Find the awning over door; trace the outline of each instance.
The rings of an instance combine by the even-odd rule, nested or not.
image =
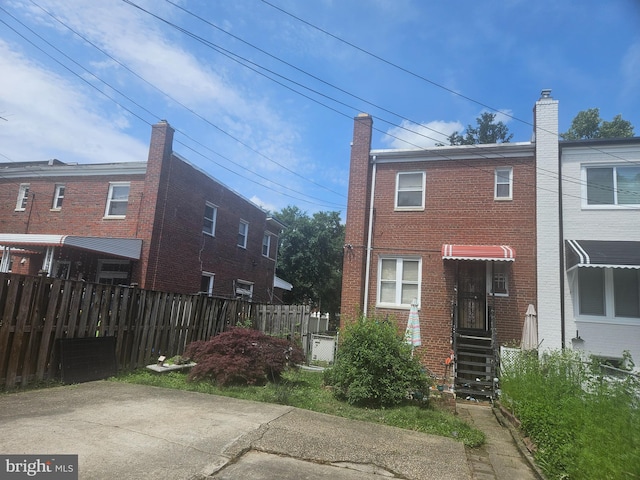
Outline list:
[[[464,260],[499,261],[515,261],[515,250],[511,247],[503,245],[460,245],[444,244],[442,247],[442,259]]]
[[[140,259],[142,240],[138,239],[126,238],[88,237],[67,235],[45,234],[0,234],[0,245],[11,247],[61,246],[84,249],[102,253],[136,260]]]
[[[607,241],[585,240],[565,240],[566,250],[566,266],[567,270],[576,267],[597,267],[630,268],[640,269],[640,241]]]

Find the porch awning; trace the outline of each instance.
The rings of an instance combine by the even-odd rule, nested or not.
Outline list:
[[[627,268],[640,269],[640,241],[608,241],[586,240],[565,240],[566,250],[566,266],[567,270],[577,267],[598,267]]]
[[[112,255],[136,260],[140,259],[142,243],[142,239],[124,238],[88,237],[67,235],[45,234],[18,234],[0,233],[0,245],[10,247],[61,246],[78,248]]]
[[[503,245],[460,245],[444,244],[442,247],[442,259],[465,260],[496,261],[515,261],[515,250],[511,247]]]

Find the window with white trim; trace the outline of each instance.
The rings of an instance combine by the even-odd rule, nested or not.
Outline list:
[[[582,319],[588,319],[595,316],[601,320],[608,319],[640,319],[640,269],[584,267],[578,269],[577,276],[578,292],[576,306],[578,316]]]
[[[249,224],[245,221],[241,220],[239,224],[238,235],[237,245],[241,247],[246,249],[247,245],[248,232],[248,228]]]
[[[108,196],[106,204],[105,217],[116,218],[124,218],[126,215],[128,204],[128,200],[130,188],[130,182],[110,182],[109,187]]]
[[[512,167],[501,167],[495,169],[495,173],[494,200],[512,200],[513,175],[513,171]]]
[[[271,243],[271,236],[269,233],[265,233],[263,237],[262,248],[262,255],[269,258],[270,257]]]
[[[244,300],[251,300],[253,295],[254,283],[241,280],[236,280],[236,287],[235,292],[237,297],[241,298]]]
[[[487,265],[487,285],[489,294],[499,296],[508,296],[508,280],[509,262],[497,261],[492,264]]]
[[[203,222],[203,233],[211,236],[215,236],[215,232],[217,216],[217,207],[209,202],[206,202],[205,206]]]
[[[640,166],[591,166],[583,167],[583,206],[592,207],[604,206],[608,207],[615,206],[629,206],[640,207]]]
[[[213,273],[203,271],[201,277],[201,283],[200,292],[211,296],[213,293],[215,274]]]
[[[425,189],[425,172],[398,172],[396,178],[395,208],[398,210],[419,210],[424,209]]]
[[[61,184],[55,185],[53,202],[52,207],[53,210],[60,210],[64,199],[65,191],[65,185]]]
[[[380,257],[378,265],[378,293],[377,304],[382,307],[409,308],[413,299],[420,299],[421,265],[421,259],[414,257],[407,258],[393,257]]]
[[[30,184],[26,183],[22,183],[24,184],[20,184],[19,189],[16,206],[15,211],[24,211],[26,208],[29,194]]]

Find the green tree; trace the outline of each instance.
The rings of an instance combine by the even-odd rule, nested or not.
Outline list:
[[[281,235],[277,272],[278,276],[293,284],[293,290],[286,293],[284,300],[288,303],[308,303],[322,312],[328,312],[333,323],[340,308],[344,236],[345,232],[344,227],[341,223],[339,212],[318,212],[310,216],[295,206],[289,206],[273,215],[287,226]]]
[[[503,143],[508,143],[514,135],[509,133],[508,127],[501,121],[495,122],[496,113],[484,112],[476,119],[477,125],[477,129],[468,124],[464,137],[457,130],[447,138],[451,145],[469,145],[480,144]]]
[[[601,119],[598,108],[592,108],[580,112],[575,116],[568,131],[560,136],[566,140],[576,140],[600,138],[617,138],[632,137],[634,134],[634,126],[628,121],[623,119],[620,114],[616,115],[610,122]]]

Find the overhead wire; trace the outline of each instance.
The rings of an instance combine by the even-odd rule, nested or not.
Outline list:
[[[241,166],[246,172],[250,172],[260,178],[269,182],[269,185],[258,182],[248,178],[242,173],[237,172],[226,166],[187,146],[189,148],[210,162],[238,176],[266,188],[270,188],[274,185],[278,186],[311,199],[323,201],[323,203],[312,202],[306,199],[290,195],[283,192],[276,191],[278,194],[310,204],[325,207],[345,207],[342,205],[327,201],[321,198],[312,196],[302,192],[297,191],[287,186],[270,179],[248,168]],[[97,80],[117,93],[137,107],[157,119],[160,117],[147,109],[143,106],[105,81],[69,56],[21,22],[0,6],[0,10],[4,11],[16,21],[33,34],[90,75]],[[99,92],[104,96],[149,126],[154,124],[140,116],[108,94],[94,85],[86,79],[52,56],[48,53],[8,24],[4,20],[0,19],[0,23],[2,23],[12,30],[18,35],[81,80]],[[176,129],[176,131],[195,143],[233,164],[239,166],[236,162],[206,146],[179,129]],[[187,145],[182,142],[176,141],[185,147]]]

